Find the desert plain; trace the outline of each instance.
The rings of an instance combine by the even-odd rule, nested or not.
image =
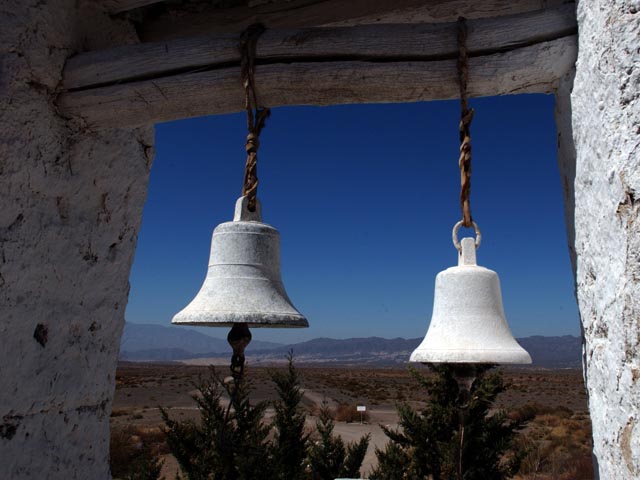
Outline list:
[[[517,438],[528,452],[518,478],[522,480],[588,480],[593,478],[591,454],[591,427],[582,373],[580,369],[502,368],[503,377],[511,387],[498,397],[495,407],[516,415],[526,410],[536,415]],[[309,431],[313,431],[320,405],[326,401],[334,413],[335,432],[349,443],[370,432],[371,440],[362,469],[363,479],[376,463],[375,448],[382,448],[387,440],[380,426],[397,427],[396,405],[400,402],[407,402],[418,409],[427,396],[405,367],[385,368],[330,367],[297,365],[304,394],[303,400]],[[202,365],[121,362],[117,368],[116,391],[111,419],[111,460],[115,478],[133,449],[142,441],[162,456],[163,462],[163,475],[166,480],[175,478],[178,467],[165,442],[159,407],[165,408],[173,419],[199,419],[199,414],[193,397],[198,379],[209,375],[209,367]],[[252,401],[275,400],[275,390],[269,378],[269,371],[283,366],[249,366],[246,373],[253,386]],[[366,406],[366,416],[362,423],[354,408],[358,405]],[[217,370],[223,375],[227,373],[225,366],[217,366]]]

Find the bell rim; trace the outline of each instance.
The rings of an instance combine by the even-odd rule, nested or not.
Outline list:
[[[431,363],[454,364],[464,363],[483,364],[532,364],[532,359],[530,355],[527,351],[520,347],[519,349],[443,349],[425,351],[416,350],[411,355],[409,361],[413,363]]]
[[[209,326],[214,327],[231,327],[236,324],[246,324],[254,328],[309,328],[308,320],[302,315],[291,314],[287,313],[280,314],[276,313],[269,313],[267,314],[255,312],[218,312],[214,313],[204,312],[200,315],[189,314],[190,317],[199,316],[209,318],[201,320],[193,319],[190,320],[177,318],[179,314],[172,319],[171,323],[175,325]]]

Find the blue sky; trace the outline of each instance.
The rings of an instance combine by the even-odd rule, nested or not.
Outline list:
[[[262,134],[258,171],[264,221],[280,229],[282,270],[286,290],[297,308],[307,316],[311,328],[287,330],[254,329],[254,338],[289,343],[322,336],[341,338],[359,336],[420,337],[425,334],[431,313],[435,274],[456,263],[457,254],[451,242],[451,228],[459,218],[458,131],[459,103],[455,101],[407,104],[274,108]],[[566,235],[561,184],[558,171],[553,96],[523,95],[471,100],[476,112],[472,127],[473,163],[471,201],[473,215],[484,235],[477,262],[498,272],[501,282],[507,320],[516,336],[580,334]],[[155,157],[131,279],[131,291],[126,317],[131,322],[168,325],[174,313],[183,308],[197,292],[206,273],[212,229],[219,223],[230,220],[241,186],[245,157],[246,120],[244,113],[191,119],[157,125]],[[207,333],[224,337],[227,330],[207,329]]]

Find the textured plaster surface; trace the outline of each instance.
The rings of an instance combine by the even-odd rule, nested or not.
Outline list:
[[[560,163],[565,179],[565,190],[569,193],[568,204],[569,242],[575,234],[575,253],[576,287],[585,341],[584,361],[594,440],[594,451],[602,479],[640,479],[640,108],[640,1],[608,0],[604,1],[580,1],[578,6],[579,52],[570,106],[566,102],[570,81],[561,88],[558,109]],[[572,147],[567,137],[571,128],[575,144],[575,171],[571,163]],[[569,196],[575,187],[575,215],[571,214],[572,200]],[[566,120],[571,108],[571,126]]]
[[[65,59],[76,51],[135,41],[129,26],[100,14],[91,5],[71,0],[46,1],[4,0],[0,3],[0,424],[0,479],[108,479],[109,418],[114,387],[116,361],[128,291],[128,278],[137,236],[153,152],[153,133],[151,129],[115,130],[93,133],[85,131],[79,122],[70,123],[56,114],[54,103]]]

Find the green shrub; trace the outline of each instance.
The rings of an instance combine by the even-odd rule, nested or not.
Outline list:
[[[524,427],[526,420],[509,418],[504,411],[490,412],[496,397],[507,388],[499,373],[487,374],[488,367],[478,368],[476,381],[472,384],[469,402],[463,410],[452,366],[429,366],[436,376],[426,377],[412,369],[413,376],[428,393],[427,403],[421,411],[417,411],[405,403],[397,406],[400,419],[398,430],[383,429],[390,440],[384,450],[376,449],[378,465],[369,478],[378,480],[423,479],[499,480],[513,476],[518,470],[525,454],[514,442],[517,432]]]
[[[161,408],[161,414],[166,426],[167,442],[172,453],[176,458],[182,471],[189,480],[268,480],[272,479],[267,436],[270,428],[261,423],[268,403],[262,401],[253,407],[249,400],[249,387],[244,380],[225,382],[216,374],[215,369],[211,367],[209,379],[201,380],[197,387],[199,395],[194,398],[200,411],[201,421],[197,423],[189,420],[181,421],[172,420],[165,410]],[[226,406],[222,400],[222,391],[227,393],[230,400]]]
[[[274,404],[276,414],[273,425],[275,432],[272,444],[273,476],[274,480],[300,480],[306,477],[305,467],[308,445],[308,435],[305,431],[305,424],[306,416],[301,404],[303,394],[300,388],[298,375],[293,363],[293,357],[291,352],[288,356],[288,367],[285,373],[270,371],[270,378],[276,387],[278,399]]]
[[[339,477],[354,478],[360,476],[360,469],[370,441],[370,435],[366,435],[356,442],[346,445],[340,437],[333,435],[334,423],[327,403],[323,401],[316,427],[320,439],[312,444],[309,450],[309,463],[313,480],[332,480]]]
[[[161,413],[166,426],[167,444],[180,465],[182,473],[189,480],[332,480],[338,476],[357,477],[369,444],[368,434],[357,442],[345,445],[341,438],[333,435],[334,426],[328,407],[324,403],[317,425],[319,441],[312,444],[305,429],[306,414],[301,406],[302,395],[291,353],[288,357],[288,369],[284,372],[271,371],[270,376],[276,388],[278,399],[273,404],[276,413],[272,425],[267,425],[264,421],[266,401],[253,406],[249,402],[250,387],[243,378],[227,384],[219,378],[212,366],[210,377],[197,385],[198,395],[194,398],[200,412],[200,422],[172,420],[166,411],[161,408]],[[229,395],[230,403],[225,406],[222,393]]]

